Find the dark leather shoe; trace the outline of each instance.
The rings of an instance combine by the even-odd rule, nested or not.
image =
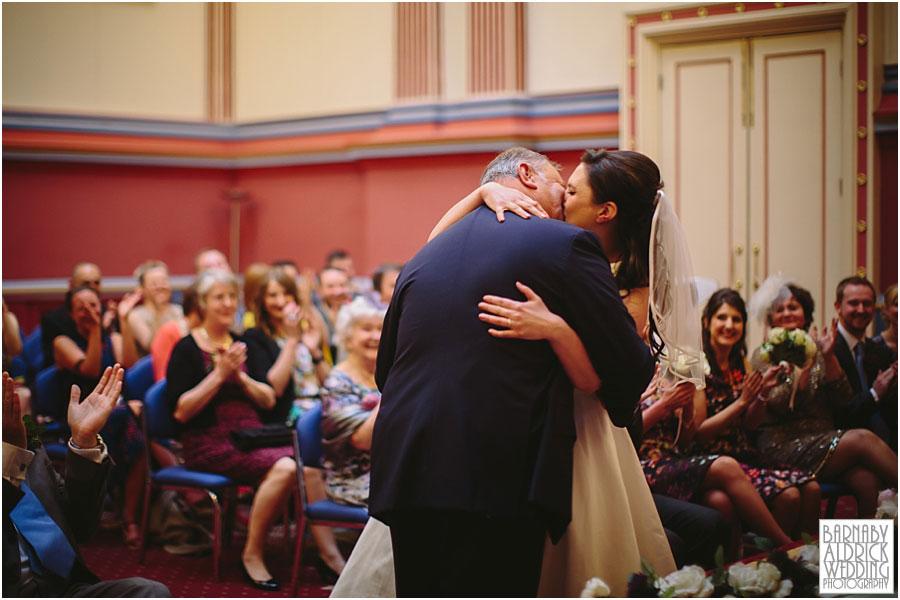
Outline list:
[[[323,585],[331,585],[335,584],[339,576],[339,574],[328,566],[319,555],[315,563],[315,567],[319,575]]]
[[[276,591],[280,590],[280,586],[274,578],[267,580],[257,580],[251,577],[244,564],[241,560],[241,566],[245,577],[251,584],[256,589],[264,591]]]

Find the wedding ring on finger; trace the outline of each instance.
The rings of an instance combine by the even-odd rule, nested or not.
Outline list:
[[[507,326],[510,330],[512,327],[512,323],[511,318],[507,317]]]

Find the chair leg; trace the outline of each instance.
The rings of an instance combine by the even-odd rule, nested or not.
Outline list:
[[[220,566],[222,550],[222,540],[223,536],[222,527],[222,512],[219,500],[216,494],[212,492],[208,492],[213,505],[213,518],[214,522],[213,527],[214,531],[213,538],[214,581],[220,582]]]
[[[299,573],[301,562],[306,521],[303,506],[298,494],[294,494],[296,521],[297,522],[295,548],[292,567],[291,586],[291,595],[297,598],[297,591],[299,584]]]
[[[149,537],[148,526],[150,506],[150,501],[152,486],[150,479],[148,478],[145,484],[145,489],[142,516],[141,525],[141,538],[139,552],[139,564],[143,565],[144,563],[146,549],[149,542]]]
[[[827,505],[826,503],[825,518],[828,519],[832,519],[834,516],[838,499],[838,496],[835,495],[828,498]]]

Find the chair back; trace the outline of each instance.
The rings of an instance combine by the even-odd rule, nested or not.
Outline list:
[[[27,366],[36,372],[42,369],[44,364],[44,359],[41,341],[41,328],[39,324],[25,339],[23,343],[23,355]]]
[[[316,402],[313,407],[303,413],[297,423],[297,431],[299,439],[299,446],[300,458],[305,466],[316,467],[321,467],[322,449],[322,439],[321,424],[322,408],[321,403]]]
[[[132,399],[143,400],[147,391],[154,383],[154,376],[152,356],[148,355],[138,360],[136,363],[126,370],[124,378],[124,391],[126,399]]]
[[[148,440],[156,438],[170,439],[175,437],[173,418],[165,398],[166,380],[163,379],[149,387],[143,399],[143,419],[147,428],[146,433]]]
[[[35,379],[35,395],[33,403],[33,411],[37,414],[49,416],[64,423],[66,422],[69,398],[68,391],[63,389],[62,375],[55,366],[51,365],[38,373]]]

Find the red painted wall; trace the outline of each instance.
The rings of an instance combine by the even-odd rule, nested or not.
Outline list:
[[[192,256],[203,246],[228,250],[230,207],[224,193],[234,186],[247,193],[241,209],[241,270],[252,262],[291,258],[303,266],[320,267],[328,250],[345,247],[355,258],[358,273],[367,274],[383,261],[406,261],[425,243],[429,231],[448,207],[476,187],[484,167],[494,154],[472,154],[371,160],[323,165],[230,170],[3,161],[3,280],[67,277],[76,261],[94,260],[106,276],[128,276],[139,263],[151,257],[166,261],[175,275],[193,273]],[[564,179],[577,164],[579,152],[550,153],[551,158],[564,164]]]
[[[4,280],[16,279],[68,277],[74,264],[82,259],[97,262],[105,276],[130,275],[138,264],[150,258],[159,258],[167,262],[174,273],[192,272],[192,256],[203,246],[227,247],[229,210],[222,193],[229,183],[229,172],[220,170],[67,164],[4,160],[3,165],[3,226],[2,239]]]

